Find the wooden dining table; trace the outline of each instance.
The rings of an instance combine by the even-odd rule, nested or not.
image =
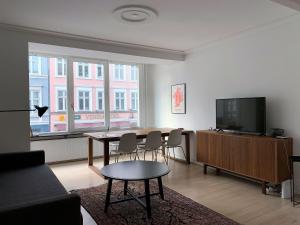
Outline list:
[[[136,133],[138,139],[141,139],[146,138],[148,133],[152,131],[161,131],[162,135],[162,138],[165,139],[165,137],[169,136],[171,130],[174,130],[171,128],[147,128],[145,129],[124,130],[112,131],[102,132],[98,132],[84,133],[84,136],[88,137],[88,164],[89,166],[93,166],[94,153],[93,145],[93,141],[98,141],[103,143],[104,155],[104,166],[109,164],[110,156],[109,148],[109,144],[110,142],[119,141],[122,135],[126,133]],[[190,134],[194,132],[190,130],[182,130],[182,135],[185,136],[186,161],[187,164],[190,164]]]

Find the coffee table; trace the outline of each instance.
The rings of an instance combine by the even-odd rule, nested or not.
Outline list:
[[[148,218],[151,218],[151,213],[150,196],[156,195],[160,195],[161,199],[164,199],[163,187],[161,178],[166,175],[170,172],[169,168],[164,164],[159,162],[151,161],[142,161],[139,160],[135,161],[125,161],[108,165],[101,169],[101,173],[104,177],[108,178],[108,183],[106,197],[105,207],[104,211],[107,212],[109,205],[123,202],[133,200],[135,200],[146,209]],[[111,189],[113,180],[119,180],[124,181],[124,195],[130,194],[131,198],[127,198],[120,200],[114,201],[110,201]],[[128,181],[143,181],[145,186],[145,195],[136,196],[128,187]],[[150,189],[149,182],[152,179],[157,179],[158,182],[159,192],[155,193],[150,193]],[[140,199],[146,198],[146,204]]]

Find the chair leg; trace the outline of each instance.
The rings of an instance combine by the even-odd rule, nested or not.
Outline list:
[[[182,151],[185,159],[186,161],[186,155],[182,146],[177,146],[180,148],[181,148]]]
[[[173,146],[173,157],[175,160],[175,148]]]
[[[145,162],[146,151],[144,151],[144,160]]]
[[[169,161],[170,156],[170,152],[168,147],[165,149],[167,150],[166,154],[167,162],[167,166]]]

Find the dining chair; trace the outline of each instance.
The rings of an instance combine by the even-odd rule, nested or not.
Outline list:
[[[130,161],[132,158],[132,154],[134,154],[134,158],[135,160],[137,156],[139,159],[139,156],[137,154],[137,143],[136,134],[134,133],[127,133],[122,135],[118,144],[118,146],[116,150],[112,150],[110,151],[110,155],[114,154],[115,158],[115,162],[117,162],[119,161],[119,157],[123,155],[129,155],[130,157]]]
[[[186,159],[186,155],[182,146],[181,147],[182,137],[182,130],[180,127],[179,129],[175,129],[170,132],[168,139],[163,145],[163,147],[167,150],[166,155],[167,153],[167,159],[166,163],[168,164],[168,158],[170,158],[170,149],[173,149],[173,156],[175,160],[175,148],[179,148],[181,149],[185,159]]]
[[[144,159],[145,161],[147,151],[152,153],[152,161],[157,161],[157,155],[162,145],[161,135],[161,131],[152,131],[147,134],[147,135],[145,143],[139,143],[138,146],[138,150],[142,150],[144,155]],[[166,160],[164,156],[165,162]]]

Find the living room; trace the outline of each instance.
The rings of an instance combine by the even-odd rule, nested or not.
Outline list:
[[[298,101],[299,89],[298,62],[300,31],[300,2],[295,0],[253,1],[230,0],[222,1],[145,1],[110,1],[90,2],[86,7],[79,3],[47,1],[38,2],[33,0],[25,3],[2,2],[0,11],[1,69],[0,83],[1,87],[1,153],[44,151],[46,163],[65,189],[81,197],[83,224],[109,224],[107,218],[115,216],[115,224],[121,223],[120,214],[134,224],[146,223],[165,224],[158,217],[170,218],[171,224],[214,224],[300,224],[299,209],[290,202],[290,177],[276,183],[268,182],[265,195],[261,193],[261,180],[248,176],[234,176],[225,169],[217,176],[213,164],[204,175],[205,162],[199,159],[199,137],[197,131],[212,130],[218,128],[216,121],[216,100],[265,97],[265,135],[272,135],[272,128],[281,128],[285,131],[277,136],[290,137],[293,145],[283,148],[282,152],[297,156],[300,143],[297,119],[300,112]],[[183,128],[181,142],[184,152],[178,147],[174,153],[170,149],[170,156],[158,153],[158,161],[169,169],[169,174],[162,177],[165,199],[159,202],[168,202],[173,194],[175,200],[185,197],[183,204],[192,205],[190,216],[171,207],[174,213],[156,214],[158,210],[167,210],[158,206],[158,197],[151,197],[152,219],[138,203],[132,201],[109,206],[106,215],[103,210],[104,202],[91,208],[86,207],[100,194],[94,189],[88,189],[100,186],[101,196],[105,199],[106,189],[109,179],[104,179],[101,170],[108,159],[109,164],[115,164],[115,155],[109,155],[114,146],[104,147],[109,135],[101,137],[87,136],[90,132],[133,132],[138,128],[160,130],[163,138],[171,134],[166,128]],[[185,99],[182,113],[175,112],[172,103],[173,96],[171,88],[183,84]],[[33,70],[43,71],[44,65],[49,73],[45,79],[50,83],[45,96],[35,88],[38,79]],[[294,163],[295,194],[300,192],[300,181],[299,165]],[[36,112],[25,112],[34,109],[34,103],[49,108],[42,117],[38,118]],[[291,168],[288,158],[284,155],[284,169],[278,173],[288,170],[290,176]],[[146,161],[155,161],[155,154],[147,153]],[[124,21],[123,17],[129,9],[135,11]],[[88,82],[84,74],[92,74],[94,81]],[[137,137],[148,138],[145,133],[136,131]],[[194,218],[197,213],[202,216],[209,213],[212,217]],[[51,82],[56,82],[61,89],[52,89]],[[140,159],[135,161],[143,161],[143,153],[138,153]],[[121,82],[114,84],[115,74]],[[288,139],[273,138],[280,143]],[[82,76],[81,83],[76,83],[78,76]],[[98,101],[91,100],[97,92]],[[118,161],[130,161],[129,156]],[[0,194],[6,193],[0,184]],[[22,110],[26,111],[3,112],[7,110]],[[77,90],[77,86],[85,86],[85,89]],[[282,198],[283,192],[287,192],[288,197]],[[221,132],[217,135],[227,135],[227,131]],[[233,134],[239,138],[249,136]],[[134,219],[134,209],[139,217]],[[122,74],[129,80],[123,81]],[[61,73],[67,80],[62,81]],[[95,90],[88,92],[96,84]],[[34,93],[39,93],[34,100]],[[92,193],[86,200],[87,193]],[[125,89],[130,91],[123,95]],[[43,162],[41,154],[39,163]],[[113,136],[112,141],[118,140]]]

